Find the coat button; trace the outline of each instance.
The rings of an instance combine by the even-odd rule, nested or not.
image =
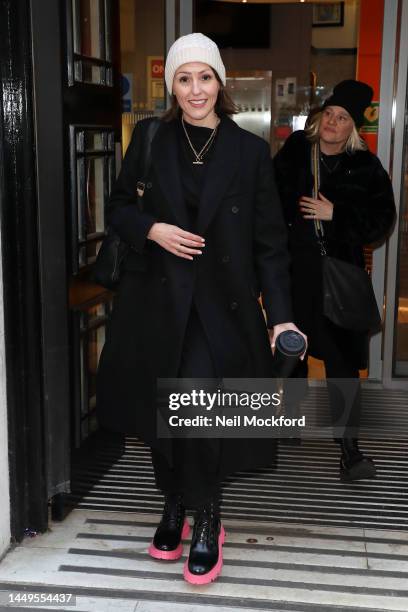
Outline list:
[[[235,309],[236,311],[238,307],[238,303],[236,301],[232,301],[230,304],[230,309],[234,311]]]
[[[228,263],[230,260],[230,256],[228,255],[224,255],[222,258],[222,263]]]
[[[165,277],[161,277],[161,283],[163,283],[163,284],[167,282],[167,278]]]
[[[231,209],[232,213],[234,213],[235,214],[239,212],[239,207],[235,205],[234,206],[233,205]]]
[[[146,187],[148,189],[152,188],[152,184],[151,182],[147,182]]]

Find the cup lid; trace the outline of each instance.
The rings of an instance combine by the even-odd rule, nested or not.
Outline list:
[[[302,335],[295,331],[291,330],[287,330],[279,334],[277,338],[276,345],[279,351],[288,356],[300,356],[304,352],[305,348],[305,341]]]

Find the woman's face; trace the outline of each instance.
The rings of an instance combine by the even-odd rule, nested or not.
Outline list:
[[[327,106],[323,111],[319,131],[320,138],[326,145],[337,145],[339,148],[345,145],[353,130],[354,122],[352,118],[344,108],[339,106]]]
[[[211,67],[204,63],[198,62],[185,63],[177,69],[173,82],[173,92],[177,99],[179,105],[182,110],[184,119],[191,124],[202,125],[210,123],[214,120],[215,116],[214,108],[217,100],[220,85]],[[207,127],[213,127],[211,124]]]

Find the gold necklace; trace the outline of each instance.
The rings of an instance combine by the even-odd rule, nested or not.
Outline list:
[[[341,158],[337,160],[333,167],[329,167],[329,166],[325,161],[322,154],[320,156],[320,160],[321,162],[325,167],[329,174],[331,174],[336,170],[339,165],[341,161]]]
[[[204,162],[201,160],[208,151],[212,144],[215,138],[220,121],[218,117],[217,123],[210,136],[202,148],[198,153],[192,143],[190,139],[185,125],[183,115],[181,118],[182,125],[189,145],[193,152],[196,159],[193,163],[195,165],[202,165]]]

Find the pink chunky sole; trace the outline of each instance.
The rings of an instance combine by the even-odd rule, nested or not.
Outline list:
[[[185,563],[184,568],[184,579],[188,582],[192,584],[200,585],[207,584],[213,581],[220,575],[222,568],[223,563],[222,550],[222,546],[225,541],[225,531],[223,526],[221,525],[220,533],[218,540],[218,547],[219,553],[218,560],[216,564],[212,569],[212,570],[203,575],[199,575],[191,573],[188,568],[188,559]]]
[[[156,548],[152,542],[148,549],[148,554],[152,557],[157,559],[166,560],[174,560],[178,559],[182,556],[183,548],[181,541],[175,550],[169,551],[164,551]],[[181,535],[181,539],[187,538],[190,532],[190,526],[186,518],[185,520]]]

